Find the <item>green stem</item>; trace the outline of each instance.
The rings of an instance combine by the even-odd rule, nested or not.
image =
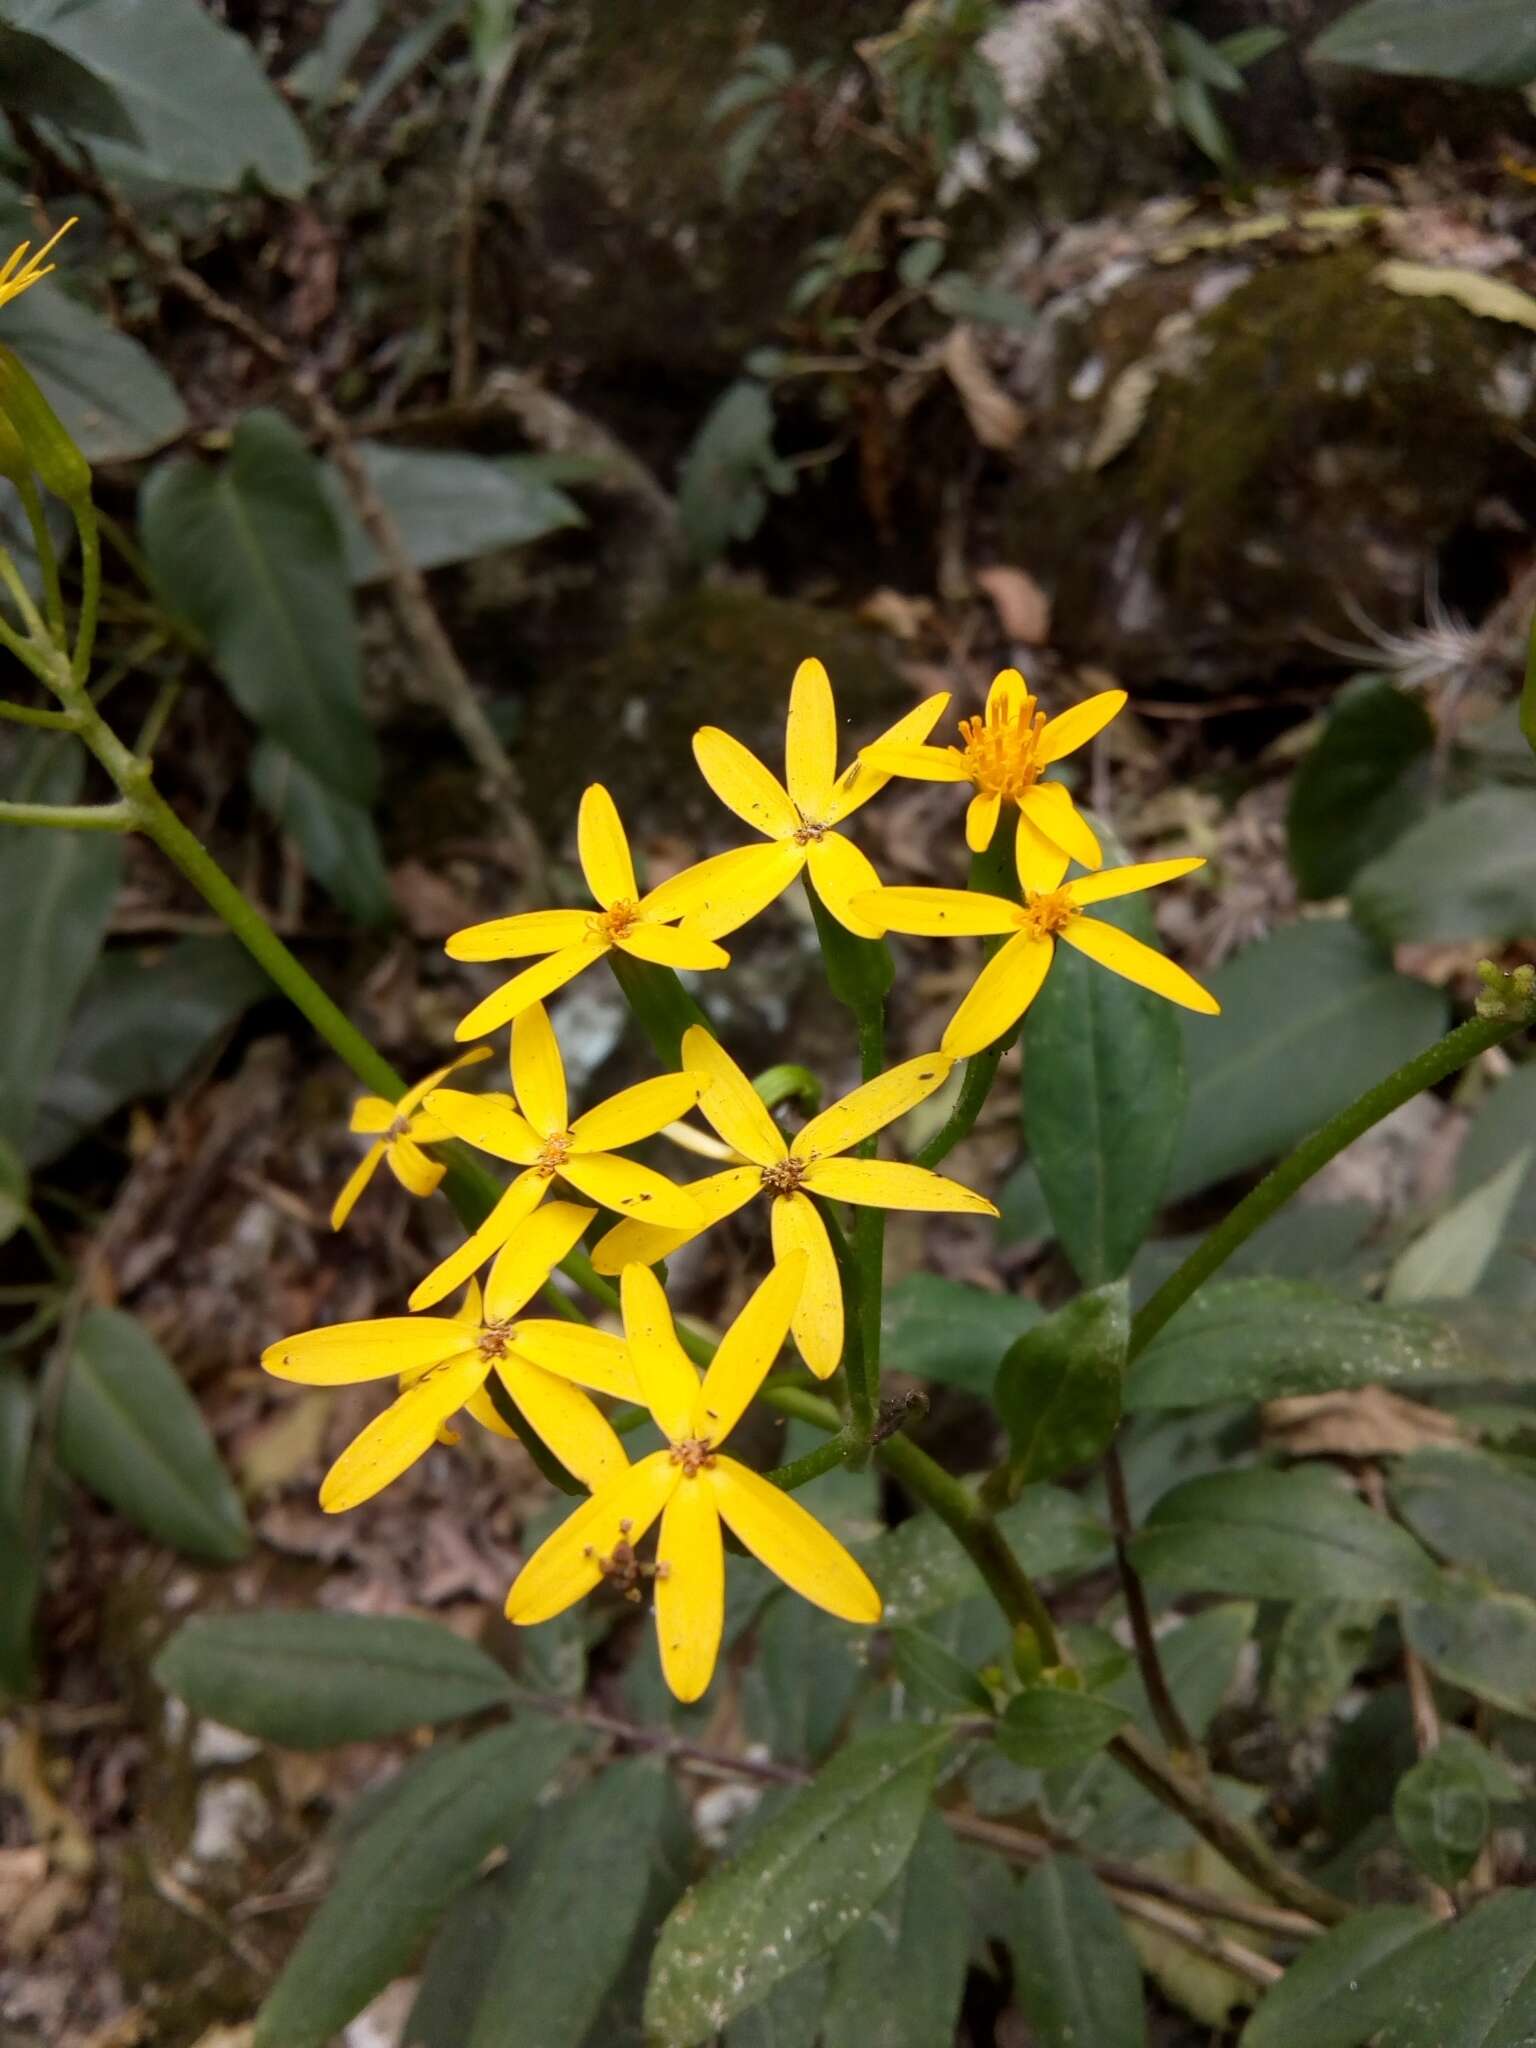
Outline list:
[[[1000,1044],[973,1056],[965,1062],[960,1089],[948,1116],[939,1130],[914,1156],[915,1164],[925,1168],[934,1169],[972,1130],[989,1093],[1005,1048]]]
[[[101,589],[101,553],[98,514],[89,499],[72,505],[82,556],[82,596],[77,618],[75,643],[71,659],[71,676],[77,687],[83,688],[89,676],[98,620]]]
[[[8,721],[49,730],[75,730],[75,722],[68,713],[51,711],[0,701],[0,721]]]
[[[864,1447],[852,1428],[844,1428],[820,1446],[798,1458],[769,1471],[763,1476],[784,1491],[793,1491],[817,1477],[846,1464],[851,1464]]]
[[[1479,1055],[1530,1027],[1536,1008],[1527,998],[1492,1015],[1471,1018],[1347,1106],[1279,1163],[1205,1238],[1138,1311],[1132,1321],[1128,1356],[1138,1355],[1215,1271],[1316,1173],[1348,1145],[1409,1100],[1459,1070]]]
[[[0,824],[92,831],[126,832],[135,829],[139,818],[134,806],[126,801],[88,805],[76,804],[42,804],[0,801]]]
[[[857,1249],[824,1199],[812,1197],[822,1217],[837,1263],[844,1302],[844,1343],[841,1363],[852,1427],[867,1448],[872,1438],[876,1411],[876,1395],[870,1381],[865,1344],[866,1323],[863,1308],[863,1278]]]
[[[65,640],[65,613],[56,552],[40,494],[30,476],[22,476],[17,484],[32,536],[43,584],[44,602],[51,637],[62,645]]]

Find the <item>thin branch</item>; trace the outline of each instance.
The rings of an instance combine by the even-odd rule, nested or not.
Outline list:
[[[47,804],[0,801],[0,824],[89,831],[128,832],[137,824],[137,814],[132,804],[124,800],[99,804]]]
[[[1137,1664],[1153,1717],[1164,1740],[1175,1754],[1197,1761],[1200,1748],[1175,1700],[1164,1671],[1145,1589],[1129,1555],[1129,1543],[1134,1532],[1123,1467],[1116,1445],[1112,1442],[1106,1451],[1103,1464],[1117,1567],[1132,1635]]]
[[[514,33],[481,79],[468,121],[459,160],[459,190],[455,245],[450,392],[454,400],[463,400],[471,394],[476,381],[478,346],[476,327],[476,279],[483,157],[490,123],[513,72],[522,39]]]
[[[75,722],[69,713],[22,706],[0,699],[0,721],[8,721],[42,729],[67,731],[75,729]]]

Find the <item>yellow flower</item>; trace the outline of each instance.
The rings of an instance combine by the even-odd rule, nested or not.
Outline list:
[[[1194,1011],[1217,1015],[1220,1005],[1198,982],[1164,955],[1116,927],[1082,915],[1085,906],[1161,884],[1205,865],[1198,856],[1113,868],[1062,884],[1069,857],[1059,850],[1049,858],[1019,846],[1017,857],[1023,903],[976,892],[926,887],[887,887],[865,911],[881,919],[885,928],[921,936],[1010,936],[984,968],[945,1029],[941,1048],[954,1059],[977,1053],[1011,1028],[1037,994],[1051,963],[1057,937],[1128,979]]]
[[[993,1203],[943,1176],[913,1165],[841,1156],[917,1105],[944,1083],[954,1060],[942,1051],[913,1059],[866,1083],[812,1119],[788,1142],[744,1073],[705,1030],[695,1025],[683,1037],[684,1064],[703,1084],[698,1107],[743,1163],[688,1185],[702,1218],[685,1230],[626,1220],[610,1230],[594,1249],[593,1262],[600,1273],[616,1274],[634,1262],[649,1266],[761,1194],[770,1196],[773,1251],[781,1262],[799,1249],[806,1253],[809,1266],[792,1325],[798,1348],[814,1374],[826,1378],[838,1367],[844,1345],[844,1309],[837,1264],[825,1223],[809,1195],[874,1207],[997,1215]]]
[[[346,1510],[372,1497],[439,1440],[456,1441],[446,1422],[461,1407],[498,1434],[511,1435],[484,1387],[493,1369],[538,1433],[577,1477],[595,1488],[625,1470],[626,1460],[615,1433],[581,1386],[629,1400],[639,1397],[627,1349],[618,1337],[561,1319],[516,1319],[519,1311],[578,1240],[594,1211],[564,1202],[548,1204],[501,1253],[490,1275],[483,1304],[474,1283],[460,1315],[396,1317],[328,1326],[290,1337],[263,1353],[262,1368],[280,1379],[330,1387],[398,1376],[399,1397],[344,1450],[321,1484],[320,1504],[328,1513]]]
[[[433,1088],[425,1107],[442,1131],[523,1168],[476,1231],[414,1289],[408,1304],[414,1311],[442,1300],[496,1253],[544,1198],[557,1175],[590,1200],[623,1214],[663,1220],[693,1232],[699,1212],[690,1194],[651,1169],[614,1155],[613,1149],[650,1137],[696,1104],[701,1082],[681,1071],[640,1082],[570,1122],[565,1072],[557,1041],[543,1005],[536,1002],[518,1013],[511,1034],[512,1096]]]
[[[529,1625],[553,1618],[610,1577],[630,1591],[643,1571],[633,1549],[658,1517],[662,1518],[654,1574],[656,1615],[663,1673],[676,1698],[692,1702],[706,1690],[716,1663],[725,1611],[722,1521],[749,1551],[796,1592],[841,1619],[871,1625],[881,1617],[881,1597],[853,1557],[791,1496],[718,1449],[756,1392],[782,1345],[808,1264],[803,1252],[786,1256],[759,1286],[721,1342],[702,1384],[678,1342],[663,1290],[645,1266],[626,1267],[622,1279],[624,1323],[634,1369],[645,1403],[669,1445],[607,1480],[529,1558],[509,1591],[505,1612],[514,1624]]]
[[[1028,852],[1042,858],[1058,848],[1087,867],[1098,869],[1103,859],[1098,840],[1077,811],[1065,785],[1040,780],[1043,770],[1091,740],[1122,709],[1127,700],[1124,690],[1103,691],[1047,721],[1018,670],[1006,669],[992,681],[984,715],[960,721],[960,746],[892,745],[888,736],[865,749],[860,757],[886,774],[938,782],[971,783],[976,791],[966,811],[966,838],[972,852],[990,847],[1004,800],[1018,805],[1017,840],[1021,861]]]
[[[542,1000],[612,949],[675,969],[701,970],[728,966],[730,956],[698,930],[674,928],[673,921],[702,906],[708,890],[697,885],[698,868],[688,870],[640,896],[627,837],[611,797],[602,785],[592,784],[584,792],[578,815],[578,854],[597,912],[561,909],[519,914],[468,927],[447,939],[445,950],[456,961],[487,961],[547,954],[537,965],[523,970],[475,1007],[456,1028],[459,1040],[480,1037],[513,1019],[531,1003]]]
[[[77,217],[70,217],[35,254],[28,256],[29,240],[18,245],[0,268],[0,307],[20,296],[56,268],[51,264],[44,264],[43,260],[77,221]]]
[[[446,1169],[422,1153],[421,1145],[445,1141],[451,1134],[437,1119],[419,1108],[427,1094],[451,1073],[490,1056],[490,1048],[478,1048],[418,1082],[394,1105],[378,1096],[361,1096],[353,1107],[350,1126],[353,1133],[372,1135],[376,1138],[336,1198],[331,1215],[332,1230],[340,1230],[380,1164],[386,1158],[398,1181],[413,1195],[428,1196],[436,1190]]]
[[[707,725],[694,736],[694,756],[711,789],[729,809],[766,836],[768,843],[735,849],[702,862],[689,873],[694,889],[708,891],[711,901],[688,915],[688,929],[717,938],[733,931],[775,900],[808,864],[819,897],[834,917],[858,936],[879,936],[849,907],[852,896],[880,885],[878,875],[864,854],[835,827],[884,787],[890,776],[861,756],[839,777],[837,773],[837,718],[829,680],[820,660],[802,661],[792,683],[785,747],[787,790],[756,756],[724,730]],[[926,700],[889,729],[880,742],[916,751],[950,700],[945,692]]]

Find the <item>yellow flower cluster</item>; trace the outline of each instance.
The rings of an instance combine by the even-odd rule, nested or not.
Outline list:
[[[477,1048],[391,1102],[367,1096],[355,1107],[351,1127],[374,1141],[334,1206],[338,1229],[382,1160],[412,1194],[432,1193],[444,1171],[422,1148],[454,1137],[518,1168],[490,1215],[412,1291],[409,1315],[311,1330],[271,1347],[262,1362],[275,1376],[321,1385],[394,1378],[398,1396],[344,1451],[322,1484],[321,1506],[336,1512],[367,1500],[437,1441],[456,1442],[449,1420],[461,1409],[496,1433],[512,1435],[491,1381],[591,1494],[526,1563],[507,1596],[508,1617],[526,1625],[557,1615],[607,1578],[629,1590],[651,1576],[664,1673],[679,1699],[698,1698],[714,1670],[724,1618],[723,1526],[795,1591],[848,1621],[876,1621],[881,1601],[859,1564],[790,1496],[721,1449],[790,1336],[813,1374],[831,1376],[844,1354],[844,1301],[832,1240],[816,1199],[895,1209],[997,1214],[990,1201],[920,1166],[851,1154],[942,1086],[954,1064],[1008,1032],[1041,985],[1057,939],[1181,1005],[1212,1012],[1212,998],[1161,954],[1083,912],[1093,903],[1169,880],[1202,864],[1185,858],[1065,878],[1071,862],[1100,871],[1101,847],[1063,784],[1044,779],[1046,769],[1098,733],[1126,700],[1112,690],[1047,721],[1014,669],[995,679],[983,717],[961,721],[958,745],[927,745],[949,697],[932,696],[838,772],[837,710],[821,663],[803,662],[791,686],[784,782],[727,732],[707,726],[694,739],[696,761],[715,795],[763,839],[708,859],[642,894],[623,827],[608,791],[592,784],[578,810],[578,857],[596,908],[528,912],[469,927],[446,943],[454,960],[534,960],[469,1012],[457,1035],[472,1040],[510,1023],[510,1093],[474,1093],[443,1084],[489,1050]],[[645,1080],[572,1118],[562,1057],[542,1000],[612,949],[667,968],[705,970],[729,964],[718,942],[772,903],[803,870],[828,912],[850,932],[1005,938],[949,1022],[940,1047],[869,1080],[786,1137],[745,1073],[703,1026],[685,1032],[680,1071]],[[940,888],[887,887],[841,826],[895,775],[971,785],[965,835],[974,851],[990,845],[1005,801],[1015,806],[1019,900]],[[755,1198],[768,1203],[774,1265],[722,1339],[702,1382],[679,1342],[654,1265]],[[593,1248],[595,1270],[619,1279],[624,1335],[524,1313],[600,1208],[617,1218]],[[625,1148],[668,1129],[720,1160],[722,1169],[684,1186],[622,1155]],[[665,1446],[633,1463],[593,1394],[644,1404]],[[655,1564],[641,1565],[634,1547],[659,1518]],[[421,1314],[469,1283],[457,1315]],[[714,1139],[679,1122],[697,1107]],[[550,1197],[556,1179],[581,1201]]]
[[[77,217],[72,216],[34,253],[29,256],[30,240],[18,245],[0,268],[0,307],[20,296],[52,271],[56,266],[43,262],[62,238],[76,223]]]

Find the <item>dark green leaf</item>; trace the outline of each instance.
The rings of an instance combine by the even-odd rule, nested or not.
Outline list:
[[[505,1672],[481,1650],[438,1625],[410,1618],[276,1611],[199,1617],[183,1625],[154,1662],[155,1680],[199,1714],[288,1748],[313,1749],[392,1734],[417,1726],[445,1722],[511,1700],[513,1690]]]
[[[218,470],[186,457],[152,471],[142,493],[141,524],[146,553],[170,601],[208,638],[215,665],[245,714],[334,790],[360,804],[372,801],[378,774],[376,746],[362,712],[357,628],[335,519],[323,488],[320,468],[296,430],[274,412],[247,414],[235,428],[228,459]]]
[[[1013,1944],[1016,1996],[1041,2048],[1143,2048],[1146,2037],[1140,1966],[1116,1911],[1087,1866],[1075,1857],[1057,1854],[1039,1865],[1020,1886]]]
[[[1344,892],[1358,869],[1393,843],[1421,814],[1426,798],[1425,768],[1434,744],[1435,726],[1420,701],[1381,676],[1360,677],[1335,698],[1321,737],[1297,768],[1291,791],[1287,823],[1291,865],[1303,897],[1328,899]]]
[[[657,1946],[646,2001],[646,2027],[674,2048],[695,2048],[794,1970],[829,1949],[858,1924],[898,1877],[917,1840],[947,1734],[944,1729],[909,1723],[858,1737],[837,1753],[812,1782],[755,1835],[743,1854],[693,1887],[669,1917]]]
[[[777,1592],[766,1602],[757,1624],[757,1655],[744,1683],[743,1705],[750,1731],[775,1757],[816,1763],[833,1747],[866,1675],[860,1639],[845,1626],[792,1593]]]
[[[919,288],[930,281],[944,260],[947,244],[936,237],[930,236],[909,242],[897,262],[897,275],[902,284],[910,288]]]
[[[1468,1876],[1483,1846],[1491,1821],[1490,1801],[1480,1773],[1465,1753],[1438,1748],[1419,1760],[1400,1780],[1393,1802],[1394,1823],[1405,1848],[1432,1882],[1449,1888]]]
[[[1396,1462],[1389,1481],[1392,1503],[1399,1517],[1431,1549],[1455,1564],[1466,1566],[1505,1589],[1536,1598],[1536,1479],[1527,1468],[1469,1448],[1427,1447]]]
[[[1012,1496],[1030,1482],[1056,1477],[1098,1456],[1112,1437],[1121,1412],[1121,1391],[1128,1331],[1127,1291],[1123,1280],[1082,1295],[1014,1342],[997,1373],[996,1403],[1011,1438],[1007,1485]]]
[[[1187,135],[1203,153],[1220,168],[1231,169],[1235,163],[1235,151],[1230,134],[1217,109],[1208,87],[1199,79],[1186,74],[1172,79],[1170,91],[1174,112]]]
[[[1182,1129],[1187,1096],[1182,1033],[1175,1007],[1068,948],[1060,948],[1044,985],[1025,1016],[1024,1131],[1057,1236],[1085,1286],[1096,1286],[1123,1275],[1157,1212]],[[1157,935],[1148,903],[1134,897],[1102,905],[1094,914],[1155,948]]]
[[[1129,1708],[1091,1693],[1038,1685],[1027,1689],[1011,1699],[997,1729],[998,1748],[1015,1764],[1028,1768],[1053,1768],[1078,1762],[1104,1748],[1131,1718]]]
[[[59,1413],[57,1448],[60,1465],[146,1532],[192,1555],[229,1563],[246,1555],[251,1535],[242,1506],[191,1393],[148,1331],[130,1315],[115,1310],[91,1309],[80,1320]]]
[[[29,1214],[30,1184],[26,1167],[16,1150],[0,1137],[0,1246],[4,1245],[15,1233]]]
[[[1282,1980],[1268,1991],[1241,2035],[1239,2048],[1347,2048],[1352,2048],[1367,2035],[1354,2031],[1361,1988],[1378,1966],[1387,1964],[1408,1942],[1432,1930],[1435,1924],[1424,1912],[1409,1906],[1368,1907],[1304,1945]]]
[[[1037,1303],[1025,1296],[991,1292],[926,1271],[905,1276],[886,1291],[882,1306],[882,1357],[886,1370],[906,1372],[987,1397],[991,1395],[1000,1362],[1013,1340],[1039,1323],[1042,1314]]]
[[[1516,1715],[1536,1719],[1536,1604],[1513,1594],[1484,1594],[1468,1583],[1448,1582],[1440,1599],[1406,1607],[1403,1617],[1405,1635],[1417,1654],[1443,1678]]]
[[[928,296],[934,307],[951,318],[1023,331],[1035,327],[1040,316],[1029,300],[1015,291],[983,282],[964,272],[949,270],[934,281]]]
[[[1536,1152],[1535,1145],[1517,1154],[1489,1179],[1454,1202],[1403,1250],[1392,1266],[1383,1294],[1388,1303],[1465,1299],[1476,1292],[1501,1245]]]
[[[1277,1719],[1288,1733],[1296,1733],[1337,1706],[1368,1655],[1382,1609],[1380,1603],[1304,1599],[1287,1608],[1275,1638],[1267,1695]]]
[[[139,133],[117,94],[102,78],[66,50],[9,23],[0,23],[0,108],[50,122],[76,134],[113,138],[133,144]]]
[[[92,463],[123,462],[147,455],[184,431],[188,417],[173,383],[145,349],[64,290],[52,277],[6,308],[5,340],[23,361],[84,457]]]
[[[403,448],[388,443],[363,441],[356,444],[373,486],[398,524],[408,555],[417,568],[427,570],[538,540],[556,531],[586,524],[579,507],[537,469],[520,458],[489,458],[456,452]],[[386,573],[341,481],[330,471],[326,484],[344,541],[348,569],[354,583],[369,583]]]
[[[1430,813],[1355,877],[1350,906],[1360,924],[1385,944],[1472,939],[1494,941],[1521,936],[1536,926],[1536,812],[1526,791],[1493,786]]]
[[[822,2018],[828,1993],[830,1974],[827,1960],[820,1959],[779,1983],[763,2000],[733,2021],[722,2035],[723,2048],[820,2048]],[[589,2048],[606,2048],[606,2044],[594,2042]]]
[[[353,132],[362,128],[391,96],[434,51],[447,32],[462,23],[465,0],[441,0],[441,4],[415,26],[400,36],[390,53],[358,98],[347,118],[347,130]]]
[[[976,1672],[930,1634],[913,1628],[896,1628],[891,1635],[892,1662],[897,1676],[919,1704],[948,1713],[981,1713],[989,1715],[993,1712],[992,1696]]]
[[[950,2048],[955,2038],[971,1940],[969,1916],[954,1839],[937,1812],[931,1809],[924,1815],[917,1843],[903,1873],[865,1919],[834,1950],[821,2048]]]
[[[703,564],[723,554],[731,543],[752,538],[767,511],[769,492],[790,489],[793,479],[773,448],[774,412],[769,391],[753,379],[740,379],[730,385],[707,414],[683,461],[677,505],[688,545],[696,561]]]
[[[462,1744],[445,1746],[349,1848],[331,1890],[315,1914],[258,2014],[254,2048],[322,2048],[373,1996],[411,1964],[422,1940],[491,1850],[508,1841],[555,1779],[576,1740],[575,1731],[552,1725],[531,1728],[518,1725],[499,1727]],[[594,1916],[581,1945],[589,1944],[602,1916]]]
[[[1281,929],[1243,951],[1207,979],[1224,1012],[1218,1022],[1193,1018],[1184,1022],[1191,1083],[1187,1126],[1168,1192],[1175,1199],[1259,1165],[1291,1146],[1433,1040],[1443,1030],[1447,1003],[1442,993],[1395,973],[1373,944],[1347,922],[1310,921]]]
[[[257,799],[296,844],[306,870],[349,915],[363,925],[380,925],[394,920],[395,906],[382,850],[370,811],[330,788],[275,741],[263,739],[252,752],[248,773]]]
[[[1536,1060],[1521,1065],[1489,1089],[1474,1114],[1456,1159],[1456,1194],[1471,1194],[1536,1142]],[[1511,1302],[1536,1301],[1536,1171],[1528,1168],[1505,1223],[1505,1245],[1494,1255],[1478,1289],[1484,1297]]]
[[[321,110],[329,105],[367,39],[378,23],[382,0],[334,0],[318,40],[294,65],[284,82],[289,93],[308,100],[314,110]]]
[[[1520,87],[1536,79],[1536,21],[1526,0],[1459,0],[1449,8],[1443,0],[1371,0],[1348,11],[1311,44],[1312,58],[1382,73],[1440,78],[1474,85]]]
[[[181,940],[157,957],[116,950],[102,958],[90,976],[65,1038],[56,1069],[45,1087],[27,1152],[34,1164],[46,1164],[124,1105],[143,1098],[170,1094],[197,1059],[251,1004],[273,994],[273,986],[243,947],[230,937],[198,937]]]
[[[35,1408],[31,1390],[21,1375],[13,1370],[0,1370],[0,1554],[6,1561],[0,1576],[0,1696],[21,1696],[31,1690],[35,1678],[34,1617],[42,1583],[46,1530],[29,1532],[25,1525],[25,1504]]]
[[[885,939],[864,939],[848,931],[824,906],[807,870],[804,887],[813,913],[827,984],[835,1000],[861,1018],[879,1015],[894,978],[894,962]]]
[[[1216,39],[1214,47],[1240,70],[1244,70],[1285,44],[1287,38],[1286,31],[1276,27],[1257,26]]]
[[[1158,1502],[1132,1545],[1133,1561],[1146,1576],[1180,1590],[1230,1592],[1279,1599],[1408,1599],[1433,1597],[1439,1577],[1428,1554],[1403,1529],[1366,1506],[1330,1474],[1309,1466],[1283,1472],[1264,1468],[1199,1477],[1180,1485]]]
[[[982,1590],[977,1570],[944,1523],[929,1514],[910,1518],[872,1544],[859,1546],[858,1554],[884,1597],[884,1620],[892,1626],[922,1620]],[[1027,1488],[1018,1501],[997,1518],[1026,1571],[1037,1578],[1084,1568],[1105,1558],[1109,1543],[1108,1531],[1073,1494],[1048,1484]]]
[[[1505,1892],[1476,1906],[1464,1919],[1436,1927],[1372,1972],[1361,1989],[1368,2000],[1379,1989],[1384,2024],[1379,2048],[1525,2048],[1536,2032],[1536,1895],[1527,1889]]]
[[[1232,59],[1185,22],[1175,20],[1169,23],[1165,31],[1166,43],[1175,65],[1206,84],[1224,92],[1235,93],[1244,91],[1244,82]]]

